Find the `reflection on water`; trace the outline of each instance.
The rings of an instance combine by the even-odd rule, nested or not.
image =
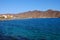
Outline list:
[[[16,20],[6,20],[0,21],[0,39],[3,40],[60,40],[60,30],[59,32],[60,28],[60,18],[38,18],[34,19],[22,19],[18,20],[20,19]]]

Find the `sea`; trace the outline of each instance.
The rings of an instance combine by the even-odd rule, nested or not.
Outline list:
[[[60,18],[32,18],[30,19],[20,19],[6,20],[0,20],[0,40],[60,40]]]

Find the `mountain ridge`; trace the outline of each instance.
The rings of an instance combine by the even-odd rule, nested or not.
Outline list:
[[[30,11],[22,13],[20,13],[20,18],[21,16],[24,17],[22,16],[27,17],[38,18],[45,18],[43,17],[47,18],[51,18],[49,17],[53,18],[60,17],[60,11],[50,10],[45,11],[33,10],[35,11]],[[18,15],[19,15],[19,14],[18,13]]]
[[[9,17],[9,19],[13,18],[11,19],[16,18],[60,18],[60,11],[53,10],[49,10],[45,11],[33,10],[35,11],[30,11],[21,13],[13,14],[0,14],[0,18],[5,18],[5,16],[7,20]]]

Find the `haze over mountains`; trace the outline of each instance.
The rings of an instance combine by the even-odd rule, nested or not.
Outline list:
[[[50,10],[45,11],[33,10],[35,11],[30,11],[21,13],[13,14],[0,14],[0,17],[2,15],[6,15],[7,17],[7,15],[11,16],[12,15],[14,19],[14,17],[17,18],[60,18],[60,11]]]

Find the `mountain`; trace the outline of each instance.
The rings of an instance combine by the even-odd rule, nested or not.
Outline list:
[[[0,20],[1,18],[4,19],[2,18],[7,19],[9,19],[13,18],[11,19],[16,18],[60,18],[60,11],[53,10],[49,10],[45,11],[33,10],[35,11],[30,11],[21,13],[13,14],[0,14]],[[5,17],[6,17],[7,18],[5,18]]]
[[[19,13],[15,15],[16,17],[25,18],[60,18],[60,11],[56,11],[52,10],[43,11],[33,10],[35,11],[30,11],[22,13]]]

